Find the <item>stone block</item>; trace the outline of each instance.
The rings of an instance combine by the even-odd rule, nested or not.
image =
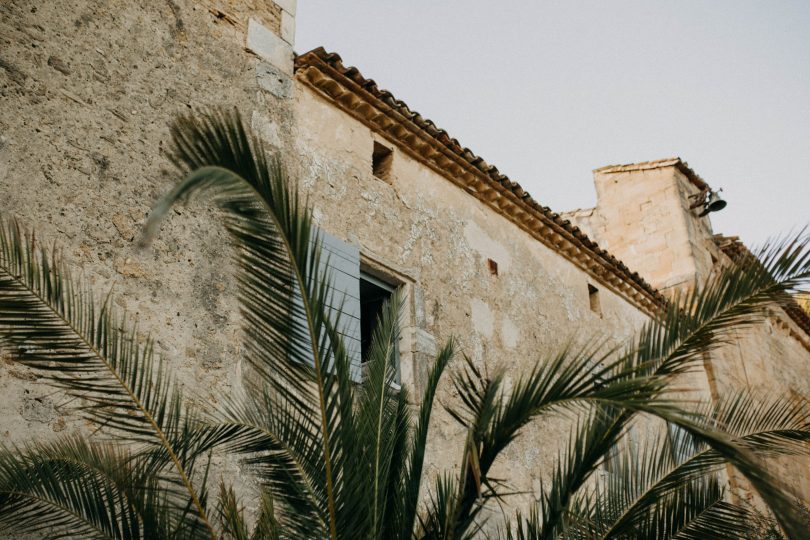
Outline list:
[[[424,292],[422,288],[418,286],[414,286],[412,289],[412,296],[414,319],[414,324],[419,328],[424,328],[427,323],[426,319],[425,306]]]
[[[290,45],[256,20],[251,18],[248,23],[247,42],[246,47],[251,51],[261,58],[269,62],[286,74],[292,77],[293,71],[293,51]]]
[[[275,4],[282,8],[285,11],[289,13],[294,16],[296,13],[297,0],[273,0]]]
[[[292,97],[293,91],[293,86],[291,78],[279,68],[272,64],[267,62],[260,62],[256,67],[256,73],[259,86],[263,89],[269,92],[278,98],[285,99]]]
[[[280,28],[281,32],[281,37],[292,46],[295,40],[295,17],[284,10],[281,14],[281,24]]]
[[[412,349],[414,353],[427,355],[431,357],[435,356],[437,354],[438,350],[435,339],[429,332],[415,327],[412,331]]]

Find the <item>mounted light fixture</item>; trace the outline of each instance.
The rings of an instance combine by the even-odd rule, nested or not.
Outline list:
[[[716,212],[721,210],[727,206],[727,202],[719,194],[724,190],[721,188],[715,191],[707,187],[700,192],[692,195],[688,198],[695,200],[690,206],[690,209],[694,209],[702,207],[702,211],[698,215],[698,217],[703,217],[712,212]]]

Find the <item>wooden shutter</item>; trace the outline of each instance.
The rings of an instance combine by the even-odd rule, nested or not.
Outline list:
[[[327,298],[331,312],[331,320],[338,323],[337,330],[343,337],[343,343],[351,362],[351,371],[352,379],[359,382],[361,378],[361,343],[359,279],[360,275],[360,260],[359,249],[319,229],[323,251],[321,255],[321,275],[328,275],[331,280],[331,286]],[[303,322],[303,304],[296,292],[294,308],[299,314],[296,318]]]

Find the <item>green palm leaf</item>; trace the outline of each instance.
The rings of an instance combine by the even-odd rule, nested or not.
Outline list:
[[[125,318],[115,313],[109,300],[100,306],[94,302],[90,293],[74,283],[67,268],[58,256],[38,248],[32,236],[24,234],[14,221],[1,221],[0,226],[0,345],[14,355],[15,360],[34,368],[70,395],[83,400],[82,413],[118,437],[149,446],[150,466],[157,470],[170,466],[174,471],[164,478],[172,483],[165,485],[174,495],[169,500],[181,514],[189,499],[195,511],[187,518],[213,534],[203,503],[203,491],[193,483],[193,467],[198,454],[194,438],[188,436],[193,430],[193,418],[185,411],[178,388],[154,354],[151,339],[141,346],[136,329],[129,329]]]
[[[166,495],[149,471],[147,464],[109,445],[92,445],[77,436],[46,444],[33,444],[20,449],[3,449],[0,453],[0,531],[6,529],[38,535],[47,534],[48,538],[68,537],[126,539],[169,537],[188,526],[164,510],[169,506],[162,500]]]
[[[234,540],[250,540],[251,536],[244,515],[244,509],[240,506],[235,493],[232,488],[227,487],[221,482],[219,496],[217,503],[217,513],[225,536]]]
[[[394,481],[393,472],[397,471],[396,464],[404,459],[404,449],[410,423],[410,415],[407,406],[407,393],[395,387],[397,355],[397,345],[399,338],[398,319],[401,307],[399,295],[395,293],[384,306],[374,332],[366,363],[367,375],[358,394],[358,429],[360,453],[357,458],[368,464],[368,480],[372,485],[371,490],[360,490],[356,496],[368,495],[367,507],[371,515],[371,537],[380,537],[390,510],[389,487]]]
[[[704,469],[683,477],[676,482],[666,482],[669,476],[693,457],[695,446],[688,436],[675,437],[656,437],[642,445],[640,449],[632,448],[627,443],[621,444],[617,459],[611,460],[611,472],[596,476],[595,495],[581,494],[573,505],[577,510],[566,518],[569,528],[594,539],[633,538],[666,538],[701,534],[708,538],[739,538],[750,529],[751,514],[745,509],[726,502],[716,479],[715,468]]]
[[[804,400],[778,398],[767,400],[756,400],[746,393],[740,393],[736,397],[713,404],[704,405],[702,415],[709,424],[718,426],[733,439],[735,443],[752,451],[759,456],[810,454],[806,442],[810,440],[810,408]],[[623,508],[621,517],[617,517],[611,528],[620,530],[624,522],[634,522],[635,516],[645,513],[650,506],[685,485],[711,477],[727,463],[725,457],[707,445],[687,437],[680,441],[668,441],[677,447],[673,449],[655,447],[645,453],[646,459],[641,459],[642,465],[633,464],[634,476],[637,481],[643,479],[640,483],[641,488],[635,491],[631,501]],[[617,493],[629,493],[627,489],[612,490],[606,498],[610,500],[618,500]],[[658,455],[657,466],[647,465]],[[673,454],[679,458],[672,460]]]
[[[328,306],[340,305],[340,298],[330,298],[330,273],[322,271],[320,238],[312,232],[310,209],[299,200],[295,186],[287,182],[277,163],[268,161],[258,141],[248,133],[237,113],[216,112],[196,118],[181,118],[172,128],[174,143],[172,158],[185,178],[155,207],[146,227],[145,238],[155,233],[159,222],[174,202],[192,195],[208,195],[222,211],[226,228],[235,247],[239,298],[244,324],[246,358],[261,380],[252,393],[272,410],[263,427],[276,441],[265,439],[267,452],[280,453],[288,473],[276,474],[270,486],[276,503],[307,516],[324,516],[330,538],[353,537],[365,529],[367,517],[352,483],[342,480],[361,476],[362,468],[354,451],[358,444],[350,363],[337,330],[340,315]],[[303,474],[309,479],[316,496],[302,499],[300,486],[293,485]],[[319,535],[310,519],[298,520],[298,535]],[[221,437],[242,438],[244,431],[219,431]],[[300,309],[293,300],[295,293],[303,300]],[[304,512],[303,504],[320,504]],[[320,451],[317,460],[312,452],[316,446]],[[287,491],[280,483],[289,478]]]

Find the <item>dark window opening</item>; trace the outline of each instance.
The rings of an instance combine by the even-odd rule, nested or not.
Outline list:
[[[393,150],[375,141],[373,146],[372,163],[372,171],[374,176],[383,180],[388,181],[390,180],[390,175],[393,159]]]
[[[379,319],[384,304],[391,296],[395,288],[388,284],[374,277],[364,273],[361,273],[359,284],[360,284],[360,316],[361,338],[361,361],[366,362],[373,334]]]
[[[588,284],[588,290],[590,307],[591,311],[595,313],[601,317],[602,313],[601,308],[599,294],[599,290],[591,284]]]

